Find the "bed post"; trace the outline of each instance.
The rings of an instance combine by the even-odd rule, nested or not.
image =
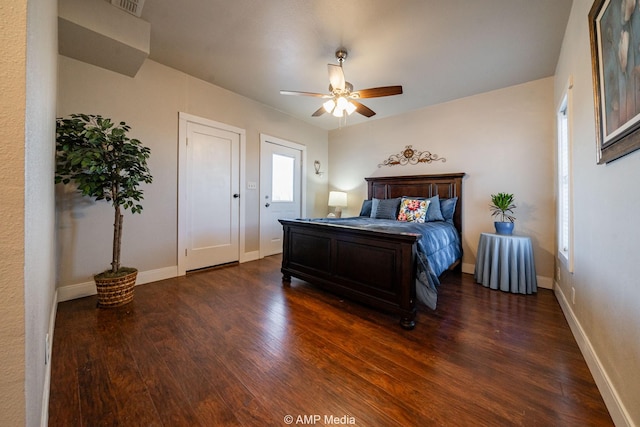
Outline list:
[[[282,262],[282,266],[288,265],[289,261],[289,253],[290,255],[289,245],[290,241],[289,236],[289,227],[287,224],[283,224],[283,247]],[[282,278],[282,283],[283,287],[290,287],[291,283],[291,274],[282,267],[281,271],[283,275]]]

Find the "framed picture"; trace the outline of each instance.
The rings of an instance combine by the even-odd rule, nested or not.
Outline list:
[[[637,48],[640,44],[640,9],[635,0],[595,0],[589,14],[589,19],[595,107],[597,150],[597,160],[599,164],[608,163],[640,148],[640,52]]]

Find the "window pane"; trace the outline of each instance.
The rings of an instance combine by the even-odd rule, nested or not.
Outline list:
[[[293,202],[294,186],[294,158],[276,154],[272,154],[272,202]]]
[[[568,243],[569,245],[569,190],[568,159],[568,145],[566,115],[563,115],[561,122],[561,130],[562,134],[560,154],[560,183],[561,205],[561,250],[565,252],[569,250]]]
[[[570,166],[568,112],[567,98],[564,98],[562,107],[558,115],[558,166],[559,218],[559,234],[558,251],[568,259],[570,255],[570,225],[571,221],[570,212]]]

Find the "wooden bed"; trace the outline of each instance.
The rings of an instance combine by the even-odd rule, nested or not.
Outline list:
[[[418,234],[399,234],[314,222],[307,219],[288,220],[280,219],[284,233],[282,264],[283,283],[288,286],[292,276],[369,306],[400,315],[400,325],[407,330],[415,328],[416,306],[416,255]],[[453,219],[456,229],[462,234],[461,212],[462,208],[462,180],[464,173],[391,177],[365,178],[368,184],[368,198],[386,199],[407,196],[430,197],[437,195],[442,199],[458,197]],[[453,269],[462,262],[459,258],[449,268]]]

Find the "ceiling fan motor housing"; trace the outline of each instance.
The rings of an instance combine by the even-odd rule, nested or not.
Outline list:
[[[353,90],[353,85],[349,82],[345,82],[345,89],[341,91],[340,89],[334,88],[330,83],[329,88],[329,92],[335,95],[339,95],[342,94],[346,96],[352,92]]]
[[[348,54],[347,50],[344,48],[339,48],[335,53],[336,57],[341,65],[346,58],[347,58]]]

